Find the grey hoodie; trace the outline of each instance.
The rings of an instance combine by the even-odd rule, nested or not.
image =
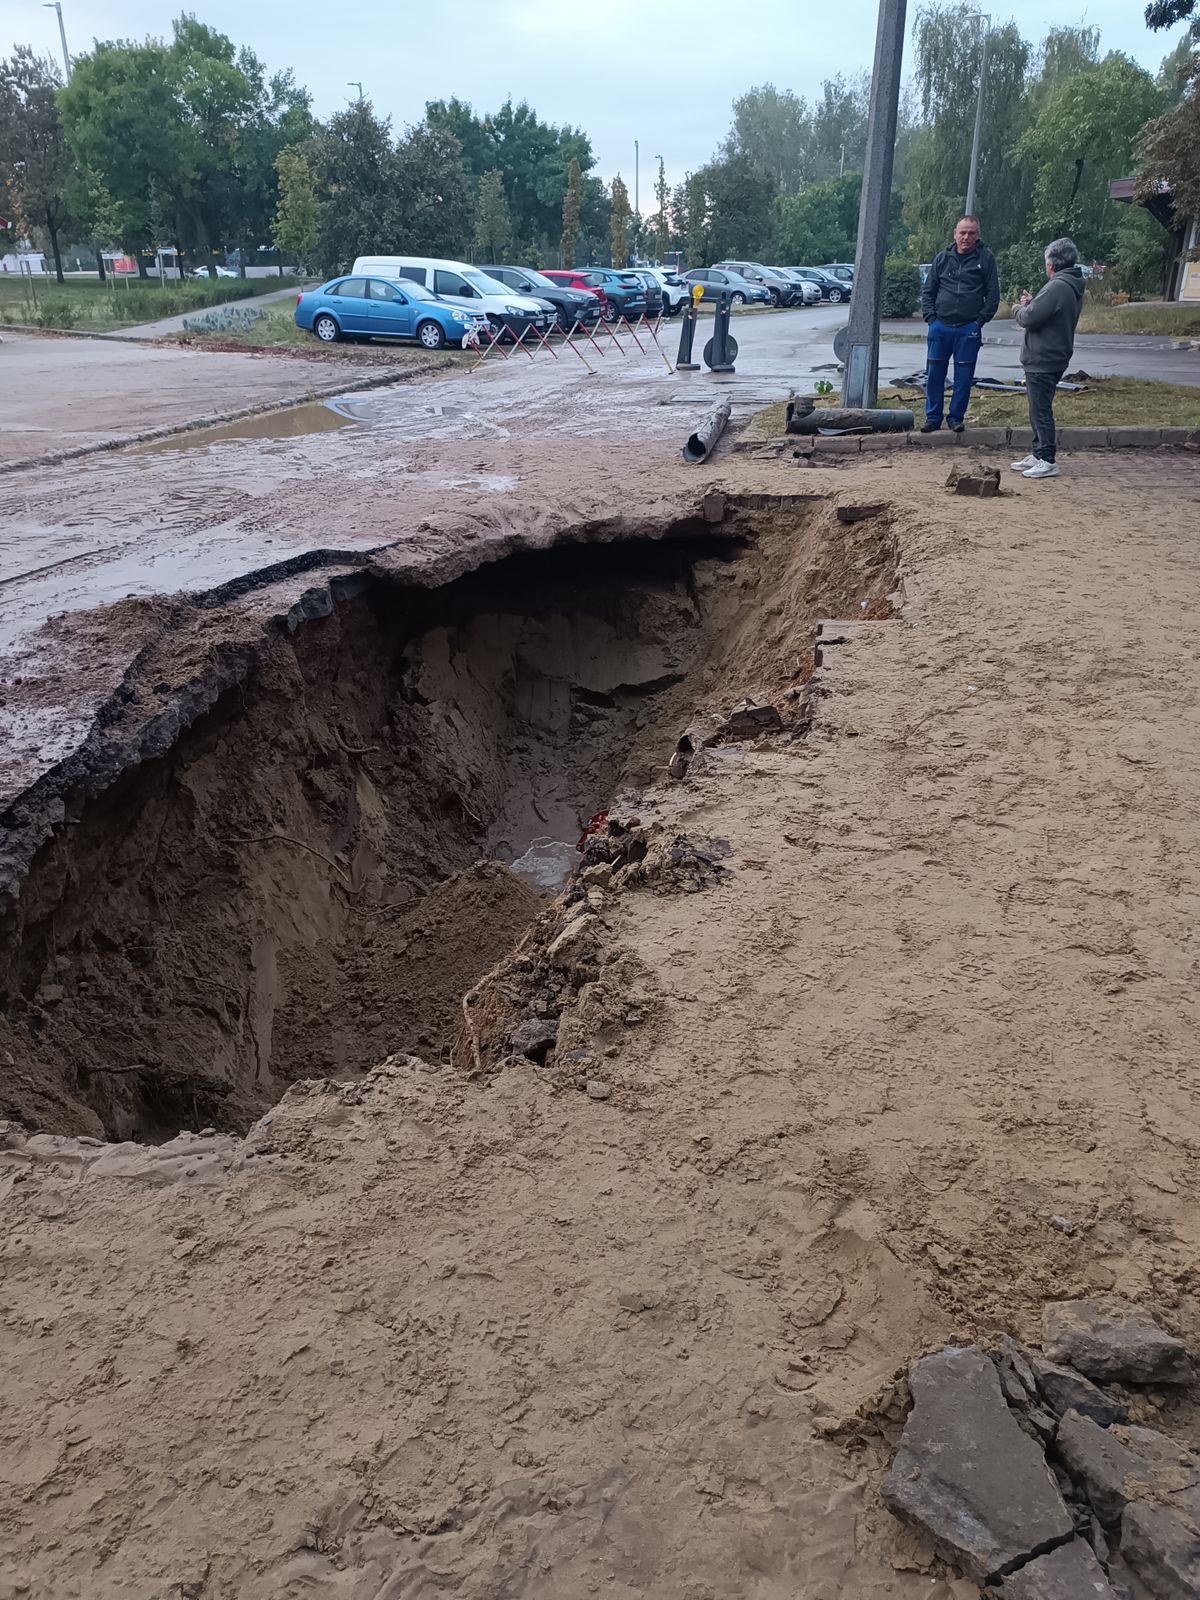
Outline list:
[[[1027,306],[1017,307],[1013,318],[1025,331],[1019,360],[1027,372],[1062,374],[1072,358],[1075,332],[1081,309],[1084,292],[1084,280],[1076,265],[1056,272]]]

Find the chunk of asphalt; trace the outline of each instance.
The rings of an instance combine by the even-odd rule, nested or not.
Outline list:
[[[1191,1521],[1164,1507],[1146,1502],[1137,1502],[1129,1505],[1122,1522],[1121,1554],[1156,1600],[1195,1600],[1200,1593],[1200,1533]]]
[[[891,1512],[927,1533],[941,1554],[981,1584],[996,1579],[1073,1536],[1073,1521],[1038,1446],[1022,1431],[1004,1399],[994,1364],[978,1346],[944,1350],[915,1362],[908,1373],[913,1407],[882,1494]]]
[[[1116,1595],[1093,1551],[1084,1540],[1077,1538],[1031,1561],[1004,1579],[1000,1589],[1001,1600],[1116,1600]]]
[[[1164,1331],[1144,1309],[1115,1297],[1049,1302],[1043,1309],[1043,1349],[1046,1357],[1056,1363],[1072,1366],[1093,1380],[1119,1380],[1144,1384],[1189,1382],[1193,1369],[1184,1342]]]
[[[1088,1379],[1073,1369],[1033,1356],[1031,1363],[1041,1395],[1056,1416],[1061,1417],[1069,1410],[1074,1410],[1103,1427],[1125,1422],[1128,1416],[1127,1408],[1106,1394]]]
[[[1147,1428],[1114,1426],[1107,1429],[1071,1410],[1061,1420],[1056,1437],[1056,1447],[1075,1481],[1081,1483],[1100,1522],[1115,1525],[1132,1502],[1170,1501],[1182,1514],[1200,1522],[1200,1459],[1165,1435]]]

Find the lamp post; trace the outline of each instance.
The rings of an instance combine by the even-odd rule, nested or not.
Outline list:
[[[363,85],[361,81],[348,80],[348,86],[356,88],[358,92],[357,97],[359,105],[363,102]]]
[[[852,408],[874,408],[878,396],[879,320],[899,99],[907,0],[880,0],[857,240],[854,282],[847,329],[843,405]]]
[[[70,55],[68,50],[61,4],[59,0],[43,0],[43,8],[56,10],[60,36],[66,81],[70,83],[72,71]]]
[[[991,14],[977,14],[977,20],[986,24],[982,37],[980,72],[965,210],[966,215],[974,215],[976,195],[976,184],[982,125],[988,42],[990,31]]]

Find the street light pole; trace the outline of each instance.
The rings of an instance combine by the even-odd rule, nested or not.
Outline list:
[[[976,196],[976,181],[981,138],[988,45],[991,15],[981,15],[978,19],[986,25],[983,32],[982,41],[979,84],[965,208],[965,215],[974,215]]]
[[[635,139],[635,213],[640,229],[640,164],[639,141]]]
[[[363,85],[361,81],[348,80],[348,86],[356,87],[358,94],[357,98],[360,105],[363,101]]]
[[[66,81],[70,83],[72,72],[70,55],[68,49],[61,4],[59,0],[43,0],[43,8],[56,10],[60,36]]]
[[[880,0],[858,229],[853,290],[848,320],[843,405],[854,408],[874,408],[878,393],[879,331],[883,270],[886,248],[906,16],[906,0]]]

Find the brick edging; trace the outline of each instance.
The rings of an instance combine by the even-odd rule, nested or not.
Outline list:
[[[788,439],[801,454],[851,454],[884,449],[909,449],[920,450],[961,448],[1028,449],[1032,448],[1032,433],[1028,427],[979,427],[956,434],[944,430],[927,436],[918,432],[830,436],[789,435]],[[1200,431],[1181,427],[1067,427],[1057,429],[1057,446],[1064,451],[1200,446]]]

